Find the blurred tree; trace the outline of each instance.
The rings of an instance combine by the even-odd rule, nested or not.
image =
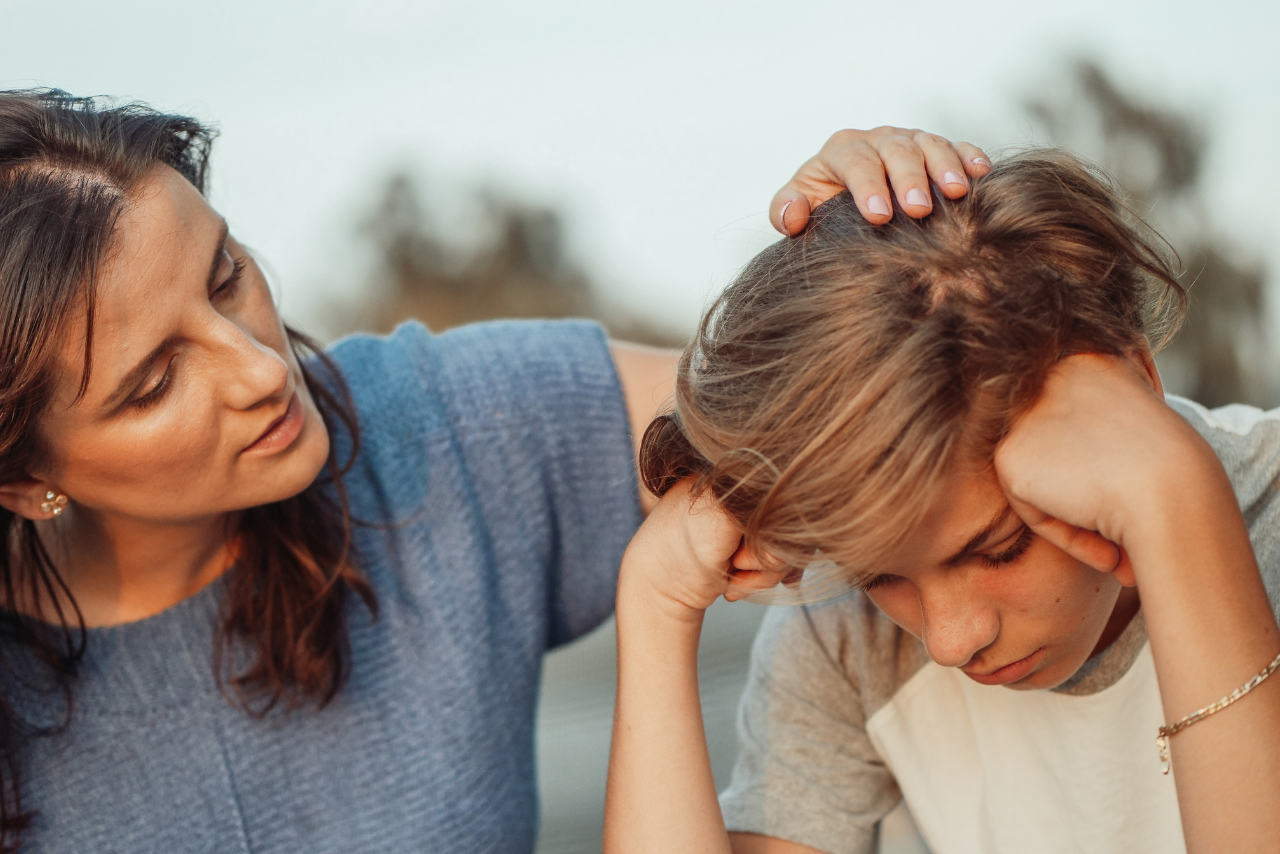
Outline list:
[[[435,224],[417,182],[408,172],[397,172],[388,178],[372,213],[361,226],[361,235],[373,242],[378,260],[374,286],[364,291],[367,301],[363,305],[334,307],[336,332],[360,329],[387,331],[404,319],[417,318],[436,330],[492,318],[536,318],[587,317],[601,321],[618,337],[655,345],[678,346],[683,343],[679,336],[608,309],[587,275],[566,256],[561,215],[553,209],[519,204],[501,193],[480,193],[482,217],[470,232],[447,237]]]
[[[1150,104],[1120,89],[1097,62],[1082,59],[1069,65],[1067,86],[1044,87],[1051,94],[1028,99],[1024,106],[1044,127],[1051,140],[1093,159],[1120,182],[1136,212],[1155,224],[1179,254],[1191,300],[1187,323],[1159,359],[1168,390],[1190,396],[1209,407],[1237,401],[1270,407],[1280,402],[1280,373],[1275,368],[1266,333],[1266,275],[1260,264],[1240,260],[1241,253],[1213,229],[1202,176],[1209,139],[1202,125],[1189,115],[1163,106]]]

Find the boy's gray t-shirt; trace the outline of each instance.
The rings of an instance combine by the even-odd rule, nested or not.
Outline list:
[[[904,797],[934,854],[1005,852],[1184,852],[1172,775],[1163,776],[1155,742],[1156,728],[1164,722],[1141,612],[1114,643],[1057,690],[1020,692],[974,683],[955,670],[931,663],[922,643],[889,621],[865,596],[855,593],[824,604],[771,609],[755,642],[748,685],[739,710],[739,759],[721,803],[728,828],[786,839],[832,854],[868,854],[876,849],[878,821]],[[1273,608],[1280,598],[1280,414],[1237,405],[1212,411],[1172,396],[1168,402],[1207,439],[1223,463],[1240,502]]]
[[[260,720],[231,705],[214,684],[211,655],[222,581],[146,621],[90,631],[69,728],[57,737],[36,739],[25,752],[24,806],[39,811],[23,854],[257,854],[413,852],[530,854],[537,826],[534,726],[542,653],[590,630],[612,613],[620,557],[641,519],[629,420],[605,337],[597,325],[581,322],[506,322],[470,326],[435,336],[410,323],[388,338],[357,335],[330,348],[353,393],[362,429],[362,448],[346,483],[354,518],[357,553],[380,602],[376,621],[350,596],[351,680],[326,708],[276,709]],[[44,713],[40,698],[28,698],[27,712]],[[350,445],[338,433],[339,460]]]

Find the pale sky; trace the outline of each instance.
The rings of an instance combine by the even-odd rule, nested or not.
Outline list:
[[[771,194],[835,129],[889,123],[920,126],[994,147],[1029,141],[1030,128],[1017,118],[1017,100],[1053,78],[1056,60],[1081,51],[1101,58],[1125,85],[1174,105],[1201,108],[1210,118],[1217,142],[1210,170],[1218,226],[1280,270],[1280,216],[1275,207],[1275,140],[1280,139],[1280,4],[1273,2],[1127,2],[1120,0],[985,3],[696,0],[627,2],[471,0],[467,3],[299,0],[186,4],[155,0],[0,2],[0,88],[50,84],[80,94],[114,94],[217,122],[223,131],[214,157],[214,203],[278,273],[285,313],[304,323],[319,298],[358,286],[363,270],[353,230],[378,179],[402,164],[418,170],[442,194],[489,182],[567,211],[573,255],[625,305],[688,328],[705,302],[754,251],[774,238],[764,216]]]

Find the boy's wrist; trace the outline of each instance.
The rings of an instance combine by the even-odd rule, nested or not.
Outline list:
[[[1123,523],[1123,544],[1133,563],[1140,582],[1155,567],[1164,575],[1184,561],[1179,558],[1195,553],[1204,556],[1204,551],[1227,553],[1241,546],[1248,548],[1249,538],[1232,485],[1221,463],[1208,445],[1197,433],[1194,440],[1168,456],[1149,484],[1126,508]]]
[[[1216,515],[1220,513],[1239,516],[1239,510],[1230,481],[1219,459],[1205,440],[1183,421],[1185,433],[1155,440],[1148,453],[1149,461],[1134,477],[1135,483],[1122,491],[1118,534],[1127,550],[1140,549],[1152,539],[1164,541],[1190,518],[1202,518],[1205,514]]]
[[[630,550],[622,561],[619,577],[616,608],[620,617],[624,614],[653,623],[668,622],[683,625],[700,626],[706,609],[683,601],[655,583],[651,573],[645,572],[643,567],[632,561]]]

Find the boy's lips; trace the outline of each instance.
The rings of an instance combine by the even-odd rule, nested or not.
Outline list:
[[[1026,677],[1042,659],[1046,648],[1042,647],[1031,654],[1023,658],[985,674],[978,674],[962,668],[963,672],[972,679],[980,684],[987,685],[1004,685],[1016,682]]]

